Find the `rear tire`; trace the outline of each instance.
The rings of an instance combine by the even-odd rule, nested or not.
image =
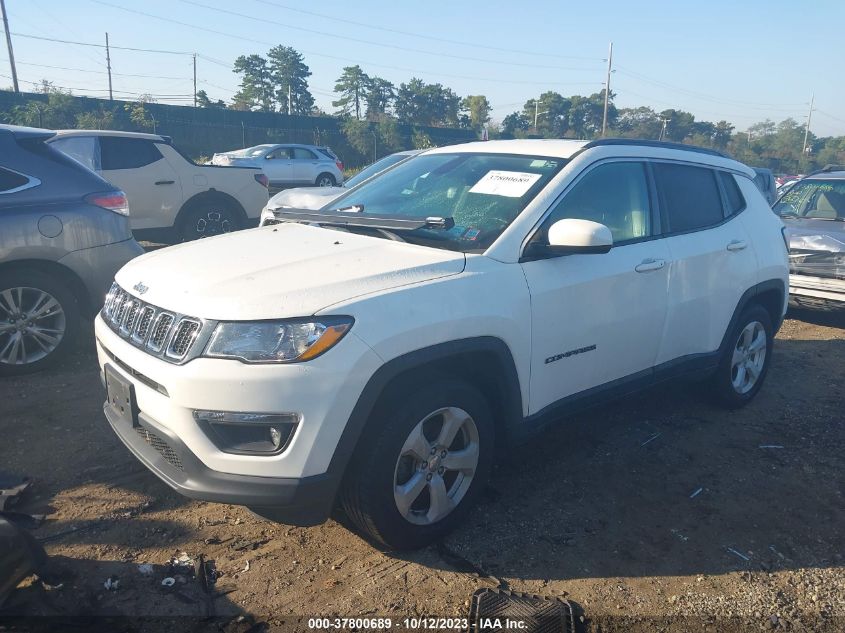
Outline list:
[[[494,426],[491,412],[483,395],[471,385],[459,380],[443,380],[403,389],[377,406],[367,431],[362,437],[347,475],[342,494],[342,505],[349,518],[359,529],[384,546],[399,550],[420,548],[444,536],[460,523],[477,499],[492,469],[494,444]]]
[[[238,230],[242,227],[241,215],[228,200],[218,197],[198,200],[186,211],[176,227],[180,242],[185,242],[228,233]]]
[[[0,376],[20,375],[39,371],[55,365],[72,348],[80,327],[80,309],[78,299],[65,283],[55,277],[37,270],[19,269],[0,274]]]
[[[336,186],[336,179],[332,174],[328,173],[321,173],[317,178],[315,182],[315,186],[320,187],[332,187]]]
[[[749,403],[761,388],[770,365],[773,342],[773,329],[769,313],[759,305],[754,305],[743,311],[727,338],[727,343],[716,371],[710,380],[710,392],[716,402],[726,408],[733,409],[742,407]]]

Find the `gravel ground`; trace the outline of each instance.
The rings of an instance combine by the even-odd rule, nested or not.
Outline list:
[[[130,616],[120,623],[125,630],[201,630],[199,617],[214,614],[213,630],[248,631],[290,629],[297,616],[390,616],[396,621],[415,615],[466,616],[472,592],[486,586],[567,598],[575,605],[580,631],[786,630],[845,631],[845,506],[843,502],[845,345],[845,314],[804,311],[791,313],[778,336],[771,369],[760,396],[744,410],[727,413],[706,403],[693,386],[668,385],[567,420],[524,446],[513,448],[498,466],[481,505],[466,524],[439,545],[406,555],[380,551],[344,526],[343,516],[310,530],[266,523],[238,507],[193,502],[175,494],[134,460],[108,428],[101,411],[103,397],[91,341],[66,365],[38,375],[0,381],[0,468],[31,476],[35,480],[19,510],[49,515],[35,531],[64,577],[60,587],[49,586],[34,577],[25,580],[6,606],[6,616]],[[219,571],[213,600],[188,568],[170,559],[197,561],[201,555]],[[43,620],[53,631],[80,620]],[[7,627],[32,627],[42,620],[7,621]],[[190,616],[156,621],[131,619],[155,616]],[[116,591],[103,587],[109,577],[119,580]],[[161,586],[165,577],[175,578],[174,587]],[[138,569],[144,563],[153,565],[148,575]]]

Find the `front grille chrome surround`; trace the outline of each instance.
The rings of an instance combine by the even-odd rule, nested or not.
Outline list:
[[[165,310],[129,294],[115,282],[107,295],[101,315],[106,324],[115,332],[136,347],[169,363],[180,364],[199,356],[216,326],[216,322],[202,319]]]

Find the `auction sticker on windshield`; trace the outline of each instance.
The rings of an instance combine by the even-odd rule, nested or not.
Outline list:
[[[498,170],[491,170],[472,187],[469,192],[495,195],[509,197],[521,197],[529,190],[531,186],[541,178],[541,174]]]

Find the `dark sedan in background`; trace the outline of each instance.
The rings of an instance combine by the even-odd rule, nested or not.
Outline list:
[[[71,348],[82,318],[90,318],[99,310],[115,272],[144,249],[133,239],[129,226],[127,201],[123,193],[88,169],[44,142],[55,134],[47,130],[0,125],[0,376],[27,373],[52,365]]]

